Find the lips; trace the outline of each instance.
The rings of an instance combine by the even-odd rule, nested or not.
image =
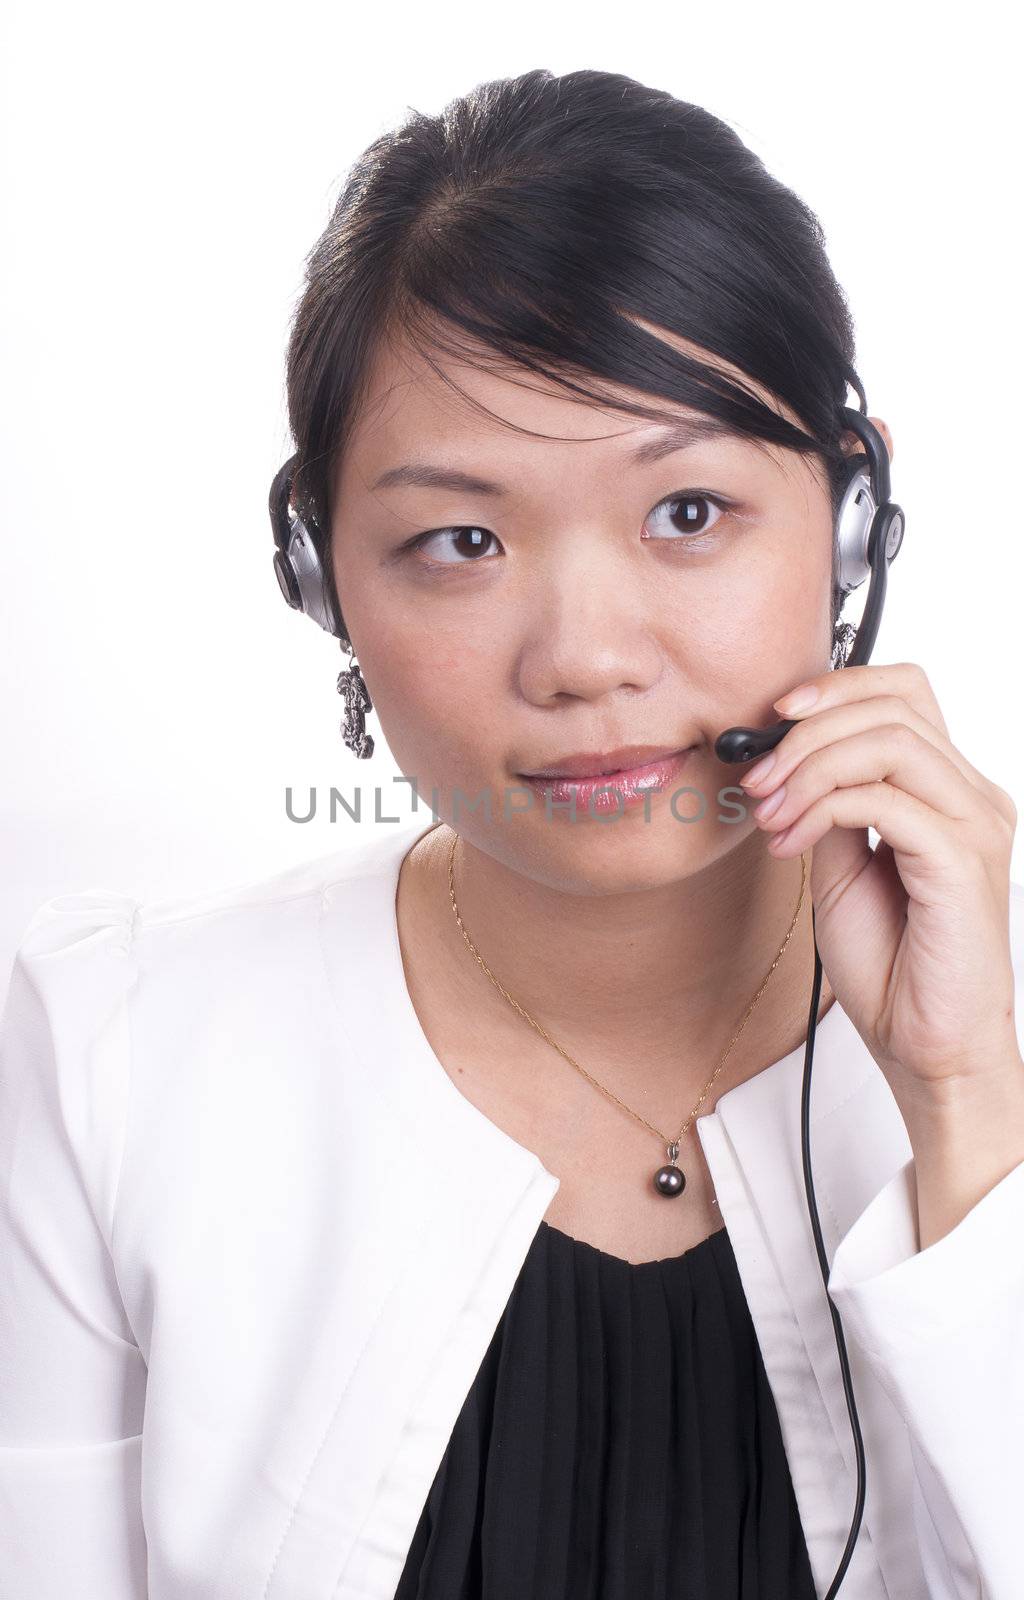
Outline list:
[[[663,761],[682,753],[686,747],[673,746],[632,745],[605,752],[586,752],[559,757],[548,766],[518,774],[529,779],[570,779],[577,780],[598,777],[605,777]]]
[[[628,768],[620,767],[609,773],[602,774],[592,770],[597,763],[608,758],[591,755],[572,759],[575,764],[586,764],[592,769],[580,776],[520,775],[534,792],[544,796],[546,805],[566,809],[575,817],[580,809],[594,814],[620,810],[648,803],[651,796],[671,789],[680,779],[695,747],[689,746],[652,758],[646,757]]]

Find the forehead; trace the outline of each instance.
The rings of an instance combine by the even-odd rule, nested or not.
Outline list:
[[[581,374],[580,382],[608,397],[604,404],[571,393],[553,380],[509,361],[490,348],[461,338],[466,354],[460,357],[431,345],[420,346],[403,331],[382,342],[369,366],[363,396],[347,438],[342,464],[358,465],[358,477],[387,466],[413,446],[445,445],[450,451],[453,434],[476,445],[496,445],[505,452],[548,440],[575,442],[599,439],[620,440],[630,451],[649,437],[663,433],[668,419],[690,420],[701,413],[644,392]],[[802,420],[770,391],[734,365],[670,331],[634,317],[644,329],[673,348],[715,368],[803,431]],[[661,420],[640,417],[615,405],[616,400],[650,405],[666,413]]]

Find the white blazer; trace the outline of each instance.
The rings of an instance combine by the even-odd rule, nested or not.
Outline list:
[[[406,990],[394,908],[400,860],[429,825],[415,820],[242,889],[151,905],[101,890],[51,898],[31,918],[16,959],[0,1040],[0,1595],[13,1600],[392,1600],[420,1514],[462,1405],[559,1180],[460,1093],[429,1046]],[[867,1459],[866,1515],[839,1600],[1020,1600],[1024,1593],[1024,1162],[1012,1171],[944,1238],[918,1250],[912,1151],[889,1085],[837,1002],[819,1023],[812,1083],[814,1176],[833,1294],[845,1328]],[[818,1595],[824,1595],[845,1545],[855,1500],[855,1459],[835,1340],[808,1219],[799,1152],[803,1045],[737,1088],[696,1121],[774,1395]],[[1021,1028],[1024,887],[1011,885],[1011,934]]]

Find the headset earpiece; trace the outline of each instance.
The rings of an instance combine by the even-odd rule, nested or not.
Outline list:
[[[294,609],[301,610],[326,631],[341,640],[344,648],[349,646],[332,586],[327,580],[321,559],[319,530],[306,524],[293,510],[290,503],[292,477],[297,456],[292,456],[275,476],[270,490],[269,507],[275,545],[273,561],[275,573],[284,599]]]
[[[868,553],[869,536],[877,507],[872,489],[868,456],[859,452],[849,461],[845,485],[836,514],[836,539],[838,551],[838,586],[846,596],[870,576],[871,568]]]

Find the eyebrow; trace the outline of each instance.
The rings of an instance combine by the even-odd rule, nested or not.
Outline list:
[[[403,486],[444,489],[501,497],[508,492],[506,486],[469,473],[423,462],[413,462],[387,469],[372,483],[371,490]],[[683,451],[709,438],[720,437],[739,437],[736,431],[721,419],[704,416],[674,423],[657,436],[644,442],[628,458],[636,465],[649,465],[671,454]]]

